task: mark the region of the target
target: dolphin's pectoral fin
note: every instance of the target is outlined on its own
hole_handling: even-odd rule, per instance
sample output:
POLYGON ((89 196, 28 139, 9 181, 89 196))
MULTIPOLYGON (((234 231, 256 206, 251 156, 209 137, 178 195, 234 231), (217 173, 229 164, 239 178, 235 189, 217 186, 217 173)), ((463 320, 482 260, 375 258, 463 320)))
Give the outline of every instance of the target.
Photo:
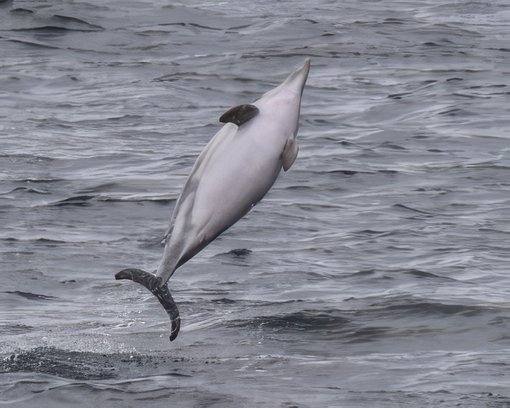
POLYGON ((180 328, 180 318, 178 309, 169 291, 167 284, 161 285, 161 279, 150 273, 139 269, 129 268, 131 269, 125 269, 119 272, 115 275, 115 279, 128 279, 141 284, 155 295, 169 316, 171 321, 172 329, 171 327, 170 341, 173 341, 178 335, 180 328))
POLYGON ((281 155, 281 158, 283 162, 283 168, 285 172, 291 167, 295 160, 297 156, 299 148, 297 141, 293 138, 289 138, 286 143, 283 151, 281 155))
POLYGON ((222 123, 226 123, 231 122, 239 126, 240 126, 250 120, 257 115, 259 111, 257 107, 253 105, 247 104, 243 104, 232 108, 227 111, 220 117, 219 121, 222 123))

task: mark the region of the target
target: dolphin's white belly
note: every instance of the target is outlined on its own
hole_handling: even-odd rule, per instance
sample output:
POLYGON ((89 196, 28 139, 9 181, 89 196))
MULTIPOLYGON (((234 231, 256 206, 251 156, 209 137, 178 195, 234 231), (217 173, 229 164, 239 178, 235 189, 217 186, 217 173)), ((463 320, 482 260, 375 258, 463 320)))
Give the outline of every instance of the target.
POLYGON ((269 145, 263 142, 264 136, 257 140, 257 134, 252 134, 256 127, 251 127, 244 132, 239 131, 229 143, 216 151, 206 166, 196 189, 191 218, 193 226, 205 240, 216 236, 239 219, 256 203, 264 196, 276 180, 281 168, 281 163, 278 158, 281 151, 281 146, 269 145))

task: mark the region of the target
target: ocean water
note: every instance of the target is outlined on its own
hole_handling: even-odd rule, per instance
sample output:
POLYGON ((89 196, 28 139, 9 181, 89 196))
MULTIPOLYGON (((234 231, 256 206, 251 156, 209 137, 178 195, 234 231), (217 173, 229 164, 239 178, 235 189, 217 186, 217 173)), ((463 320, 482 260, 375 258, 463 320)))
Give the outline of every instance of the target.
POLYGON ((401 0, 281 1, 255 0, 251 2, 200 0, 182 1, 17 0, 0 2, 0 349, 0 405, 16 407, 300 407, 509 407, 510 399, 510 8, 508 1, 401 0), (182 316, 182 331, 175 342, 168 342, 169 321, 155 298, 138 284, 115 281, 113 275, 126 266, 154 270, 164 250, 160 243, 176 199, 198 153, 219 128, 218 117, 231 106, 252 101, 284 79, 307 56, 313 61, 303 98, 299 135, 300 153, 291 171, 282 175, 268 195, 249 214, 176 272, 169 284, 182 316))

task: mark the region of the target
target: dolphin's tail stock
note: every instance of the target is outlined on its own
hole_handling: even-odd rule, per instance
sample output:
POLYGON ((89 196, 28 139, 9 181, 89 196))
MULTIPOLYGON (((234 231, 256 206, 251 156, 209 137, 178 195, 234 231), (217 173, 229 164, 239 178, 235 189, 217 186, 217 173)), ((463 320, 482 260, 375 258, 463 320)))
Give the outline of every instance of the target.
POLYGON ((180 328, 180 318, 178 309, 170 293, 166 283, 161 286, 161 279, 153 274, 139 269, 129 268, 130 269, 125 269, 119 272, 115 275, 115 280, 126 279, 131 280, 142 285, 155 295, 169 316, 171 323, 171 333, 169 337, 170 341, 173 341, 178 335, 180 328))

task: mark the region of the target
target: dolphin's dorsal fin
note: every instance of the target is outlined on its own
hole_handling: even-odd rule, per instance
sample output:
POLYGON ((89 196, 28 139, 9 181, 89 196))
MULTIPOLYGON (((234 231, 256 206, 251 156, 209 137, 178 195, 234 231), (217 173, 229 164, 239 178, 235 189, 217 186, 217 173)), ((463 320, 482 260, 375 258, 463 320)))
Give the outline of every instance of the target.
POLYGON ((253 105, 247 104, 242 104, 244 105, 239 105, 232 108, 227 111, 220 117, 219 121, 222 123, 226 123, 231 122, 239 126, 245 123, 257 115, 259 111, 257 107, 253 105))
POLYGON ((297 142, 295 138, 290 137, 287 141, 284 147, 283 151, 281 155, 282 163, 284 171, 287 171, 291 167, 295 160, 298 154, 299 147, 297 142))

